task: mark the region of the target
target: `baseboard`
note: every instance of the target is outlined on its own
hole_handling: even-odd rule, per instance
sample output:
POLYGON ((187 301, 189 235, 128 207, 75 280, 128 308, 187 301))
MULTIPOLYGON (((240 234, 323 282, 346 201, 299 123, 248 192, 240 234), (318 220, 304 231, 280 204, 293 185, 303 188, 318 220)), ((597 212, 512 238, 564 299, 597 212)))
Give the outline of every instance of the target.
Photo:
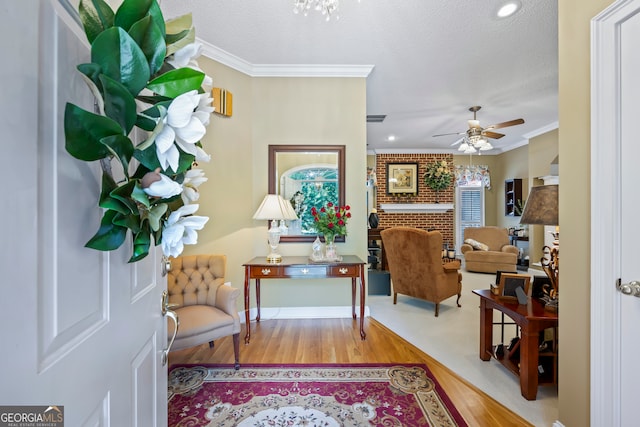
MULTIPOLYGON (((334 306, 332 307, 261 307, 261 321, 273 319, 296 319, 319 318, 352 318, 352 306, 334 306)), ((250 318, 255 319, 258 309, 254 307, 249 310, 250 318)), ((238 312, 242 323, 245 323, 245 317, 244 312, 238 312)), ((370 315, 369 307, 365 305, 365 317, 370 315)), ((359 308, 356 306, 356 311, 359 316, 359 308)))

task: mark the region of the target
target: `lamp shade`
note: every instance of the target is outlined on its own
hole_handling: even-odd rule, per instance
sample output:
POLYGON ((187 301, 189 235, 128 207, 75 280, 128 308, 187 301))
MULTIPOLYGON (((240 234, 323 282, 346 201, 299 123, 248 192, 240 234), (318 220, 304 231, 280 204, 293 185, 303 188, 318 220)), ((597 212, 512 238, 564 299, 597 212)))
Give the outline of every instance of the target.
POLYGON ((289 201, 284 200, 280 195, 269 194, 266 195, 261 204, 255 213, 252 219, 261 220, 275 220, 298 219, 289 201))
POLYGON ((523 212, 520 223, 523 224, 558 225, 558 185, 545 185, 543 186, 532 187, 523 212))

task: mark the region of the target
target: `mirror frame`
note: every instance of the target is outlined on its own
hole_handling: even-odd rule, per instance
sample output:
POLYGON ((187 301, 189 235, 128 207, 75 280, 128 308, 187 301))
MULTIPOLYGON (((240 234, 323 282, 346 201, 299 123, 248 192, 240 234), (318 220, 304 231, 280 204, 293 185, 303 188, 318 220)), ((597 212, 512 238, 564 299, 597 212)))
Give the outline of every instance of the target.
MULTIPOLYGON (((276 158, 278 153, 285 152, 298 152, 302 153, 309 152, 315 152, 338 153, 338 203, 341 207, 345 205, 345 161, 346 145, 269 145, 268 162, 268 194, 276 194, 276 185, 279 179, 276 175, 276 158)), ((287 242, 313 242, 317 236, 296 235, 294 236, 288 235, 282 235, 280 238, 280 243, 287 242)), ((345 236, 336 236, 335 242, 345 242, 345 236)))

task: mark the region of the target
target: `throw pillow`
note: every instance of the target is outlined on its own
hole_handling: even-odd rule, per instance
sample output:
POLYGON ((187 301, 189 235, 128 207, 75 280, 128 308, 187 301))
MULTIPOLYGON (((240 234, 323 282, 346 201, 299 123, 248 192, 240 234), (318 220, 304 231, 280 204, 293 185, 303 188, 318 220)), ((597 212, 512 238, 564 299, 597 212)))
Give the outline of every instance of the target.
POLYGON ((469 238, 464 240, 464 243, 468 244, 473 247, 474 250, 477 250, 488 251, 489 249, 488 245, 485 244, 469 238))

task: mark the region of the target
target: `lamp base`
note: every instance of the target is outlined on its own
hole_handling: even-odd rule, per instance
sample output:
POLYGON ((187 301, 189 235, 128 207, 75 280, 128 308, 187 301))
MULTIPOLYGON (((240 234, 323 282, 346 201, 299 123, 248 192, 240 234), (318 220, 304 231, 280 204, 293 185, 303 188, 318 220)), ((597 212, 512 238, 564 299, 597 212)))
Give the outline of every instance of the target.
POLYGON ((266 257, 267 263, 275 264, 283 262, 282 261, 282 257, 280 254, 276 253, 271 253, 266 257))

